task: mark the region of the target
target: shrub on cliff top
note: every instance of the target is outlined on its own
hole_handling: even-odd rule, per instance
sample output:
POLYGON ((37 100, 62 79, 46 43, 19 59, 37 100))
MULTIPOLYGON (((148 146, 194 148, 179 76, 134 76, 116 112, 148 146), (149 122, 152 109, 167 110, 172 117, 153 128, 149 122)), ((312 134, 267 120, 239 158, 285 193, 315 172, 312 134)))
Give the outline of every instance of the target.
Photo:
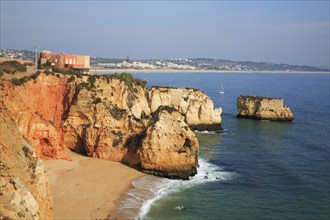
POLYGON ((134 78, 131 74, 127 73, 123 73, 119 74, 117 73, 115 73, 109 76, 112 78, 119 79, 125 82, 125 83, 132 91, 133 85, 134 84, 142 87, 146 87, 147 82, 143 80, 136 78, 134 78))
POLYGON ((96 76, 95 75, 91 75, 88 77, 88 81, 91 86, 91 87, 95 87, 96 76))
POLYGON ((52 69, 53 72, 58 73, 64 73, 65 71, 61 68, 57 66, 53 66, 52 69))
POLYGON ((63 72, 64 74, 71 75, 79 75, 79 72, 77 70, 73 69, 69 69, 69 70, 63 72))
POLYGON ((6 73, 13 74, 17 72, 26 72, 27 70, 27 69, 26 65, 22 64, 19 62, 15 60, 11 61, 7 61, 0 63, 0 73, 6 73))
POLYGON ((16 85, 21 85, 31 80, 31 79, 35 80, 40 74, 40 71, 37 71, 37 72, 29 76, 27 76, 17 79, 18 78, 13 78, 12 77, 11 82, 16 85))

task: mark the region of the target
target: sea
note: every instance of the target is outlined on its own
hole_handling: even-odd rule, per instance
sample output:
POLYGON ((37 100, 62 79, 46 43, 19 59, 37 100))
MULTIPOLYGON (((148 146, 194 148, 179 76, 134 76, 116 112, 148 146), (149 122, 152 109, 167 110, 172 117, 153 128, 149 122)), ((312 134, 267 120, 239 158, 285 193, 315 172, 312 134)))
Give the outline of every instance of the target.
POLYGON ((148 87, 155 86, 185 87, 201 89, 214 101, 214 106, 222 108, 222 122, 223 132, 219 133, 206 132, 195 132, 200 144, 198 174, 189 180, 173 180, 151 176, 146 176, 133 182, 134 187, 129 191, 124 199, 118 202, 120 212, 130 219, 145 219, 149 220, 164 219, 192 220, 197 219, 321 219, 329 220, 330 216, 330 157, 329 134, 329 74, 273 73, 198 73, 194 72, 188 73, 179 72, 171 73, 153 73, 133 73, 134 77, 148 81, 148 87), (260 121, 236 118, 236 100, 239 95, 250 95, 265 96, 284 99, 285 104, 289 106, 294 114, 294 122, 260 121), (224 89, 223 95, 218 93, 222 88, 222 84, 224 89))

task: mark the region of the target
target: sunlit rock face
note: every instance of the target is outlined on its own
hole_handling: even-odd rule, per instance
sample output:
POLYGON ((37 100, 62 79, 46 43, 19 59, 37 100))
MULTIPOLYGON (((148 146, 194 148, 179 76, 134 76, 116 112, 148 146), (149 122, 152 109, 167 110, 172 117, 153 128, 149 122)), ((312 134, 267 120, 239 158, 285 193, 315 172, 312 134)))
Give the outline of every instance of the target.
POLYGON ((68 77, 58 74, 47 75, 42 73, 24 83, 17 85, 7 81, 2 81, 1 86, 0 95, 5 103, 11 118, 15 121, 20 131, 30 142, 34 148, 37 155, 41 158, 51 158, 66 159, 68 158, 64 151, 65 147, 63 143, 63 132, 62 128, 63 122, 62 118, 64 113, 68 110, 75 87, 75 82, 68 83, 68 77))
POLYGON ((185 122, 185 118, 176 109, 166 106, 160 106, 154 114, 146 131, 145 136, 138 151, 138 154, 141 161, 141 167, 144 172, 160 176, 172 178, 188 179, 191 176, 196 174, 197 158, 199 147, 198 141, 194 133, 185 122))
POLYGON ((210 97, 209 97, 203 92, 201 90, 188 88, 180 88, 158 87, 152 87, 149 94, 150 98, 150 107, 152 112, 156 111, 159 106, 167 106, 172 107, 178 110, 181 114, 185 116, 186 122, 192 130, 203 130, 216 131, 221 130, 221 118, 222 108, 214 108, 214 104, 210 97))
POLYGON ((247 118, 260 120, 283 121, 293 121, 294 117, 292 112, 288 106, 284 105, 283 99, 279 98, 273 98, 253 96, 239 96, 237 99, 237 118, 247 118))
POLYGON ((82 84, 77 88, 69 111, 63 127, 64 131, 64 142, 70 149, 81 152, 85 151, 88 156, 116 161, 121 161, 132 165, 133 155, 129 148, 136 146, 130 146, 130 141, 138 134, 145 130, 150 116, 150 109, 147 101, 146 88, 135 84, 128 85, 123 81, 119 79, 109 79, 100 77, 96 80, 94 88, 86 84, 82 84), (130 154, 132 158, 127 158, 130 154))
POLYGON ((1 128, 0 137, 0 190, 0 219, 52 219, 52 198, 50 188, 48 181, 48 177, 45 171, 44 165, 40 158, 36 155, 33 148, 30 144, 28 140, 25 139, 15 122, 11 118, 6 106, 4 104, 2 99, 0 99, 0 130, 1 128))
POLYGON ((33 148, 36 155, 41 158, 70 159, 66 154, 66 148, 92 157, 121 162, 151 174, 169 177, 186 179, 196 173, 198 142, 192 130, 221 130, 221 108, 214 109, 213 101, 200 90, 157 87, 148 90, 145 81, 133 78, 130 74, 98 75, 65 75, 57 73, 38 73, 24 80, 19 80, 15 82, 2 81, 0 95, 10 118, 17 126, 19 131, 29 142, 33 148))

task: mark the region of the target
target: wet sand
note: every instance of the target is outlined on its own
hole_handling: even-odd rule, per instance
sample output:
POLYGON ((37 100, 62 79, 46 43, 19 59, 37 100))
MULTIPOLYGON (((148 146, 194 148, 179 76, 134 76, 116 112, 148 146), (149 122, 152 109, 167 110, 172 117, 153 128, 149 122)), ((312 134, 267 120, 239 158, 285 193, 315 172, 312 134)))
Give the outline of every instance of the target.
POLYGON ((132 187, 132 181, 146 175, 138 171, 116 162, 86 157, 70 152, 70 156, 72 157, 72 161, 56 160, 49 160, 44 162, 48 173, 50 185, 52 190, 54 219, 121 219, 123 213, 116 211, 117 207, 117 201, 124 197, 126 192, 132 187))

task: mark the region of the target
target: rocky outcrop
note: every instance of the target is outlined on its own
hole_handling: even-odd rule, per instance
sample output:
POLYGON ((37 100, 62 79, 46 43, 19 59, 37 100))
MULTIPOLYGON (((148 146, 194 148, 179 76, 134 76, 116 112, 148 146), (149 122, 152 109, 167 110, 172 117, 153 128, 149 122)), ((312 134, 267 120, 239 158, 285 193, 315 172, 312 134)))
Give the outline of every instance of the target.
POLYGON ((174 108, 178 110, 181 114, 185 116, 186 121, 190 128, 194 130, 201 130, 217 131, 221 130, 221 117, 222 109, 218 108, 214 109, 214 105, 212 100, 205 93, 200 90, 187 88, 180 88, 158 87, 152 87, 149 94, 150 100, 150 107, 152 112, 155 112, 159 106, 169 106, 174 108))
POLYGON ((68 147, 76 151, 86 151, 87 155, 93 157, 136 164, 135 159, 126 157, 131 154, 131 158, 135 154, 131 152, 130 141, 135 135, 140 133, 146 129, 147 123, 150 116, 150 111, 147 100, 145 87, 134 84, 128 84, 122 80, 114 78, 110 79, 104 76, 97 79, 93 88, 84 82, 77 87, 74 99, 63 127, 64 131, 64 141, 68 147))
POLYGON ((185 178, 196 173, 198 144, 194 134, 190 129, 205 130, 221 130, 221 108, 214 109, 212 100, 200 90, 157 87, 147 90, 145 81, 134 79, 130 74, 98 75, 71 75, 38 73, 26 79, 22 79, 10 82, 5 80, 1 84, 0 94, 9 111, 11 119, 18 125, 19 130, 29 141, 34 148, 37 155, 42 158, 70 159, 65 155, 65 149, 69 148, 74 151, 82 153, 92 157, 122 162, 147 172, 172 178, 185 178), (169 106, 172 111, 165 111, 162 106, 169 106), (158 142, 163 143, 154 145, 158 142))
POLYGON ((37 157, 31 144, 24 137, 20 132, 17 126, 8 113, 2 100, 1 99, 0 108, 0 172, 0 219, 52 219, 52 202, 51 193, 47 177, 43 163, 39 157, 37 157))
POLYGON ((141 162, 141 167, 145 172, 150 174, 172 178, 176 178, 187 179, 191 176, 197 174, 197 156, 199 148, 198 141, 194 134, 189 127, 184 121, 184 117, 175 109, 167 106, 160 106, 155 113, 146 131, 145 136, 138 151, 141 162))
POLYGON ((73 101, 66 120, 63 127, 64 131, 64 141, 68 147, 76 151, 85 152, 92 157, 112 160, 122 162, 134 167, 136 167, 147 173, 172 178, 179 178, 186 179, 191 175, 196 174, 198 142, 193 133, 185 122, 185 118, 175 109, 160 106, 158 110, 151 114, 148 102, 148 94, 145 87, 137 84, 130 84, 120 79, 100 76, 95 82, 95 87, 83 83, 77 88, 73 101), (166 111, 166 109, 171 109, 171 111, 166 111), (182 149, 184 145, 187 149, 182 149))
POLYGON ((38 72, 32 75, 10 81, 1 81, 0 86, 0 119, 1 123, 0 142, 0 177, 0 219, 52 219, 52 202, 50 190, 42 159, 52 158, 61 159, 70 159, 65 153, 67 148, 97 158, 107 159, 124 163, 150 174, 173 178, 187 179, 197 173, 198 141, 191 129, 206 130, 217 130, 221 128, 221 108, 213 109, 213 101, 201 91, 192 89, 154 88, 148 92, 145 82, 134 78, 128 74, 101 76, 80 76, 38 72))
POLYGON ((294 117, 289 107, 285 105, 283 99, 279 98, 273 98, 253 96, 239 96, 237 100, 237 118, 247 118, 260 120, 283 121, 293 121, 294 117))

